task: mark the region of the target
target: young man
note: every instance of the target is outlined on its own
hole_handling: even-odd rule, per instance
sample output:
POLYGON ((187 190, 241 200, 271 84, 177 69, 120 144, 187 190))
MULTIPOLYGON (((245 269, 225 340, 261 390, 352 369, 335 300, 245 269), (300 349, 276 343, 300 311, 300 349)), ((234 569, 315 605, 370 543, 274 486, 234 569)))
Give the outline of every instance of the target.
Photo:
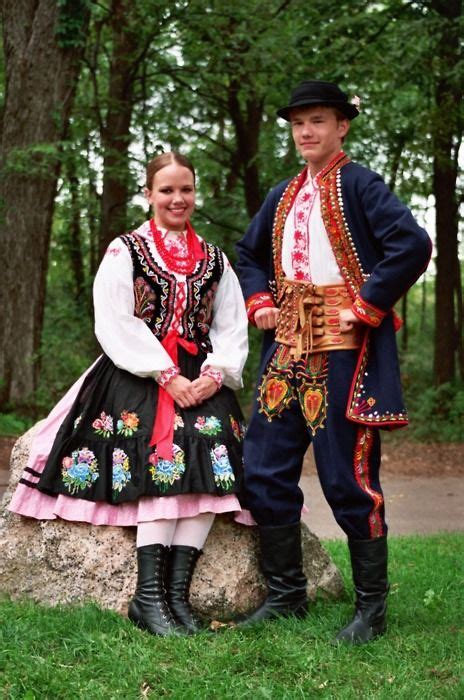
POLYGON ((356 609, 352 621, 337 635, 337 639, 360 644, 384 633, 387 590, 387 527, 384 516, 384 503, 379 478, 380 456, 379 428, 398 428, 408 423, 402 399, 395 336, 399 323, 392 307, 426 268, 431 254, 431 240, 415 221, 409 210, 390 192, 379 175, 351 161, 341 148, 351 122, 360 112, 341 89, 333 83, 309 79, 298 85, 278 115, 290 122, 296 148, 308 164, 299 175, 274 187, 238 245, 240 278, 251 323, 265 331, 256 405, 245 440, 245 480, 248 506, 258 525, 260 540, 260 562, 269 587, 266 601, 244 621, 248 623, 282 615, 305 616, 307 609, 306 581, 302 568, 300 521, 303 496, 298 484, 305 452, 312 441, 320 484, 337 521, 348 537, 356 595, 356 609))

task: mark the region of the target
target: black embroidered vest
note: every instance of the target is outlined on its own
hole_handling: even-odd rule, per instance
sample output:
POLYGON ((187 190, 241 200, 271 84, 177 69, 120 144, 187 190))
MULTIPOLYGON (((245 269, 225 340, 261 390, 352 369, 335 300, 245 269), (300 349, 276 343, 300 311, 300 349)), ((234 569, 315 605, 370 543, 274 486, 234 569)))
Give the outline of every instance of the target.
MULTIPOLYGON (((145 239, 135 233, 129 233, 120 237, 130 252, 133 264, 135 315, 143 320, 158 339, 162 341, 166 335, 173 317, 176 286, 177 282, 174 274, 162 269, 153 257, 145 239)), ((212 352, 209 331, 212 319, 213 304, 217 288, 224 270, 223 257, 220 248, 204 242, 205 258, 198 263, 194 272, 186 278, 186 292, 187 298, 186 309, 182 317, 183 337, 194 342, 203 352, 212 352)))

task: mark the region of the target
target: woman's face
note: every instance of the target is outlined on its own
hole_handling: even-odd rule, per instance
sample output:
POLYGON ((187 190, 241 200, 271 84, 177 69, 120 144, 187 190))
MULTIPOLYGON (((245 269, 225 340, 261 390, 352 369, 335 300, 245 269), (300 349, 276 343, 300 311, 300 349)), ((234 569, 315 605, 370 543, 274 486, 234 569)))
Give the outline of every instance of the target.
POLYGON ((155 222, 157 226, 174 231, 185 231, 187 221, 195 209, 195 189, 193 173, 186 167, 173 162, 155 173, 152 184, 151 190, 145 189, 145 195, 153 209, 155 222))

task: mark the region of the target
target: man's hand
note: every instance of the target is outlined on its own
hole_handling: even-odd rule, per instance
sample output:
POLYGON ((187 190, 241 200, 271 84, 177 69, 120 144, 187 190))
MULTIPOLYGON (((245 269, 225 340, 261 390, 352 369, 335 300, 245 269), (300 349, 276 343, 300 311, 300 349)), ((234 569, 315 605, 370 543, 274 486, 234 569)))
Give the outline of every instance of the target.
POLYGON ((210 377, 205 375, 206 376, 201 376, 194 380, 191 385, 197 399, 199 403, 204 401, 208 399, 215 394, 218 390, 218 385, 215 380, 210 377))
POLYGON ((277 324, 277 320, 279 313, 279 309, 272 307, 264 307, 257 310, 254 315, 254 320, 257 328, 265 330, 271 329, 275 328, 277 324))
POLYGON ((181 408, 188 408, 197 405, 201 402, 198 397, 197 392, 194 388, 192 382, 182 375, 179 375, 175 377, 166 385, 165 390, 181 408))
POLYGON ((339 311, 340 331, 343 333, 352 330, 354 324, 360 322, 360 319, 355 315, 351 309, 346 308, 339 311))

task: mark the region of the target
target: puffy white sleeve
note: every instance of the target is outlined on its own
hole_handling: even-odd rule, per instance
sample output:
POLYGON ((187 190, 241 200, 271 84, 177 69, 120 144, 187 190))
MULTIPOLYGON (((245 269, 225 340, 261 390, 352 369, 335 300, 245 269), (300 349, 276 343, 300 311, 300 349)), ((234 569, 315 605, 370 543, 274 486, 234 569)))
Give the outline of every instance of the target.
POLYGON ((209 334, 212 345, 212 352, 208 354, 202 367, 208 366, 222 373, 224 384, 235 390, 242 387, 242 372, 248 353, 248 320, 242 291, 237 277, 225 255, 223 254, 225 266, 224 272, 218 285, 213 305, 213 317, 209 334))
POLYGON ((93 288, 95 319, 95 334, 103 350, 116 366, 138 376, 158 378, 159 372, 173 366, 173 362, 158 340, 153 334, 144 321, 134 315, 133 266, 129 250, 121 239, 115 239, 109 246, 97 272, 93 288))

